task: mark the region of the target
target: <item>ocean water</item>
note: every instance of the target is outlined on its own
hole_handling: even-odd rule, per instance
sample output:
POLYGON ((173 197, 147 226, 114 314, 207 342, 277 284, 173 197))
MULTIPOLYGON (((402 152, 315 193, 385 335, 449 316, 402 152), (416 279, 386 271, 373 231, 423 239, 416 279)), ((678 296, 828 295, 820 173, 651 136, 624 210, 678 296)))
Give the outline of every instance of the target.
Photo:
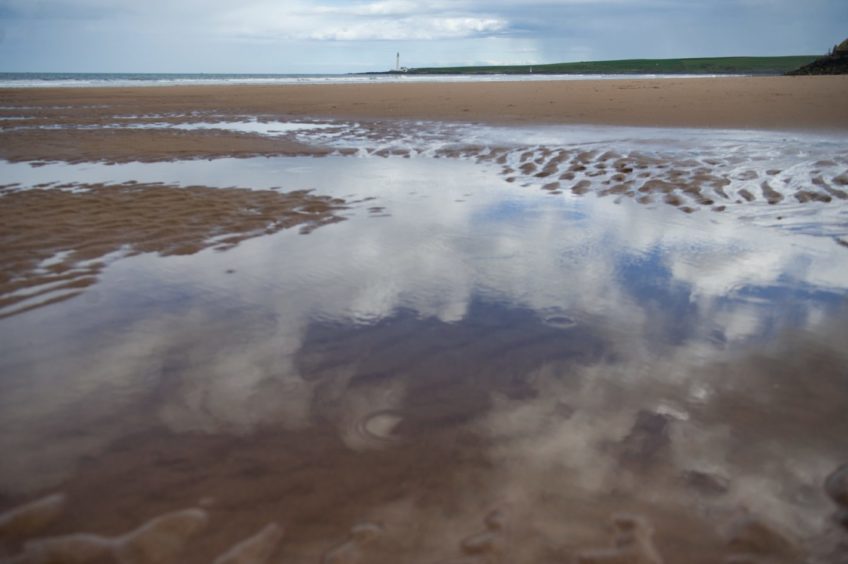
POLYGON ((505 81, 614 79, 618 78, 643 79, 702 77, 719 75, 555 75, 548 74, 532 75, 413 75, 319 74, 263 74, 133 73, 0 73, 0 88, 32 87, 153 86, 251 84, 334 84, 388 82, 468 82, 505 81))

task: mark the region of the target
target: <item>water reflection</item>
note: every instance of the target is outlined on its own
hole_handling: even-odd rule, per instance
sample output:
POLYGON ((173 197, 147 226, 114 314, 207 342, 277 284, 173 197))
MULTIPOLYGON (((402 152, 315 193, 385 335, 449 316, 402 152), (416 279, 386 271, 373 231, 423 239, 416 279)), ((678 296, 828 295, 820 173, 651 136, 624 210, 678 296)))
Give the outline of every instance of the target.
POLYGON ((729 553, 716 531, 743 515, 753 515, 810 553, 824 550, 830 507, 819 484, 847 456, 845 404, 848 253, 827 238, 760 227, 733 217, 695 215, 600 199, 561 199, 503 182, 497 166, 429 159, 298 159, 245 161, 245 176, 337 196, 374 197, 385 212, 374 218, 363 206, 350 211, 350 220, 320 228, 306 237, 288 231, 246 241, 224 253, 206 250, 190 256, 136 256, 113 262, 80 298, 0 321, 0 450, 0 490, 3 507, 54 487, 66 492, 73 510, 50 530, 119 534, 158 514, 204 503, 212 518, 193 546, 191 560, 207 561, 270 522, 284 523, 287 532, 278 554, 294 561, 318 561, 327 550, 365 551, 369 562, 410 562, 499 557, 513 562, 565 561, 584 549, 609 545, 604 526, 611 514, 630 510, 648 518, 656 530, 655 547, 669 561, 707 562, 729 553), (364 530, 370 541, 359 546, 353 526, 363 522, 380 524, 364 530))

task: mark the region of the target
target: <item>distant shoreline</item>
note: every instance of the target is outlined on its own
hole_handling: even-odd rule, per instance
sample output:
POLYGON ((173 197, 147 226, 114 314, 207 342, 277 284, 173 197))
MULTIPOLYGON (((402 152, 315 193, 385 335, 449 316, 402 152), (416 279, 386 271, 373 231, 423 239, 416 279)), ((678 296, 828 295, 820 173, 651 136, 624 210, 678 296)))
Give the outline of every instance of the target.
POLYGON ((426 67, 363 73, 367 75, 531 75, 535 74, 550 75, 652 75, 781 75, 799 68, 812 62, 819 57, 813 55, 800 56, 756 57, 728 57, 661 59, 633 59, 526 65, 439 67, 426 67))
POLYGON ((819 57, 813 56, 789 56, 785 57, 745 57, 666 59, 642 59, 548 64, 540 65, 443 67, 349 73, 317 74, 256 73, 148 73, 50 72, 0 72, 0 88, 120 87, 179 86, 202 85, 278 85, 301 84, 348 84, 376 82, 446 82, 504 80, 554 80, 639 79, 701 77, 759 76, 778 76, 810 64, 819 57))
POLYGON ((744 76, 746 74, 686 74, 676 73, 614 74, 561 74, 539 73, 522 74, 518 73, 504 74, 494 72, 466 73, 436 73, 387 71, 380 72, 318 75, 252 74, 102 73, 0 73, 0 89, 57 88, 96 88, 123 87, 136 88, 202 86, 264 86, 319 85, 383 84, 398 83, 446 83, 510 81, 516 82, 610 80, 622 79, 641 80, 744 76))

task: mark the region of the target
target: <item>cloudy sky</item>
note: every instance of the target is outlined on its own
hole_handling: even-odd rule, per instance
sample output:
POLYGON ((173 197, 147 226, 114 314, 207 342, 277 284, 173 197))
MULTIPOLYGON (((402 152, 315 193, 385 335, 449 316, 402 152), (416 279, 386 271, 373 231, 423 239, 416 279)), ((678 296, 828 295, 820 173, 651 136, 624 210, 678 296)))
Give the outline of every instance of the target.
POLYGON ((382 70, 394 65, 395 52, 400 51, 403 66, 479 64, 525 64, 602 59, 742 55, 820 54, 848 35, 848 0, 528 0, 523 2, 499 0, 214 0, 0 0, 0 71, 73 72, 217 72, 312 73, 382 70))

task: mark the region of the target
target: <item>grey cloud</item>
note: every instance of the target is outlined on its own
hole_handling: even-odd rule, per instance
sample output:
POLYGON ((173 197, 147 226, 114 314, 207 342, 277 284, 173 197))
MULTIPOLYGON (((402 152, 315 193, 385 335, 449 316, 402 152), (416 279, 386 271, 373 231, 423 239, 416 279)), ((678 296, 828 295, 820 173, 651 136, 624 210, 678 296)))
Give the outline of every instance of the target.
POLYGON ((396 50, 402 50, 407 66, 420 66, 500 63, 530 64, 595 59, 753 55, 820 54, 845 37, 848 26, 848 8, 843 0, 814 0, 802 3, 791 0, 557 0, 525 2, 460 0, 426 3, 403 0, 346 1, 248 0, 236 3, 219 0, 152 0, 142 3, 125 0, 0 0, 0 19, 7 32, 0 55, 0 71, 165 72, 341 72, 383 69, 396 50))
POLYGON ((115 17, 130 13, 130 4, 123 4, 119 2, 109 2, 101 0, 37 0, 33 1, 13 0, 6 0, 0 3, 0 19, 47 19, 66 20, 97 19, 115 17))

